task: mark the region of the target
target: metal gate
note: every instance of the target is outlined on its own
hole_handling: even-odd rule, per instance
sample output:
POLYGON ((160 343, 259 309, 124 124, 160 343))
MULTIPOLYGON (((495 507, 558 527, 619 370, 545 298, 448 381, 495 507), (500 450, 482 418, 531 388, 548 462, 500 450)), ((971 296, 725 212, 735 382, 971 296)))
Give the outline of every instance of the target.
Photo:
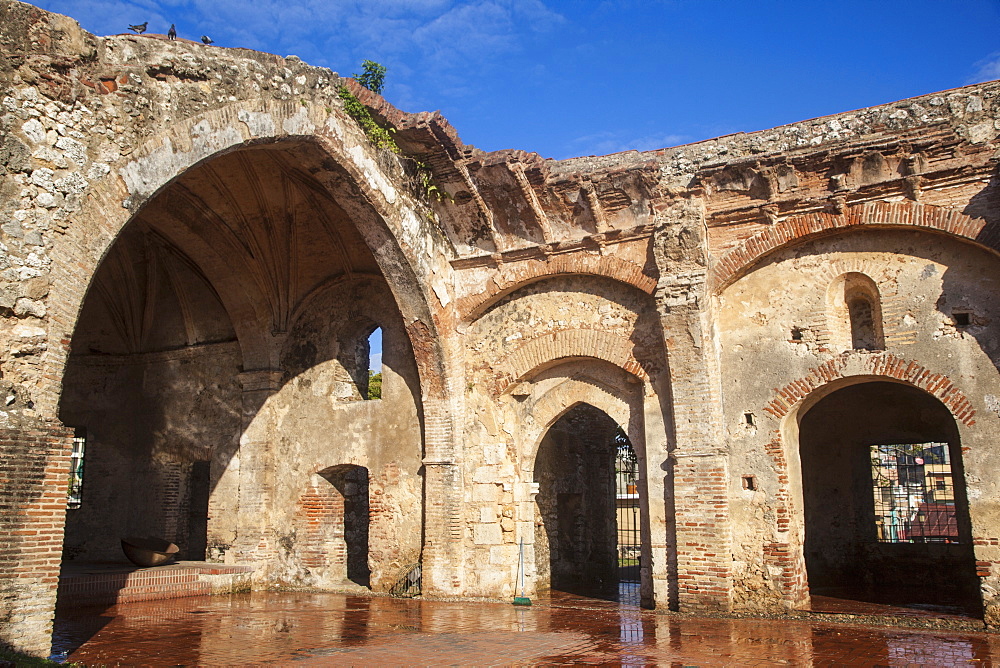
POLYGON ((615 481, 616 501, 618 576, 620 583, 638 583, 640 578, 640 516, 639 497, 637 481, 638 477, 638 465, 635 451, 623 430, 619 428, 616 437, 615 481))

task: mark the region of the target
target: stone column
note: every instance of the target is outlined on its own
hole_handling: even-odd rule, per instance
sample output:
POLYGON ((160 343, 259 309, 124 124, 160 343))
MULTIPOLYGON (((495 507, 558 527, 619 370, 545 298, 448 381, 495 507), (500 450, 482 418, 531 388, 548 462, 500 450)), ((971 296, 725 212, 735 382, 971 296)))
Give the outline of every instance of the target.
MULTIPOLYGON (((274 489, 275 462, 270 447, 273 441, 270 421, 260 413, 267 400, 280 389, 282 372, 271 368, 241 372, 239 379, 242 386, 242 428, 239 451, 239 499, 237 515, 237 536, 234 548, 237 561, 266 564, 275 554, 270 521, 271 502, 274 489)), ((264 577, 265 573, 259 568, 256 577, 264 577)))
POLYGON ((641 472, 639 489, 645 509, 645 520, 649 525, 642 527, 649 537, 643 544, 640 597, 642 605, 646 607, 676 608, 676 578, 674 546, 673 503, 669 486, 672 481, 665 478, 670 446, 667 436, 667 427, 664 423, 662 399, 670 393, 663 394, 663 389, 651 383, 644 386, 642 434, 645 470, 641 472))
POLYGON ((706 289, 707 246, 704 210, 699 200, 677 203, 658 213, 660 222, 654 234, 654 253, 660 275, 656 296, 667 354, 671 387, 674 446, 668 464, 675 510, 676 553, 679 609, 683 611, 710 610, 728 611, 731 606, 731 536, 728 511, 728 455, 722 439, 721 390, 706 289))
MULTIPOLYGON (((50 653, 52 628, 61 563, 73 432, 56 422, 26 420, 16 426, 0 429, 0 489, 3 493, 0 509, 0 642, 31 655, 45 657, 50 653)), ((101 484, 96 479, 90 484, 101 484)))
POLYGON ((461 467, 455 460, 454 432, 448 402, 439 399, 423 398, 425 456, 423 461, 425 480, 424 541, 422 560, 422 591, 436 596, 457 595, 462 592, 463 531, 462 502, 464 487, 461 467))

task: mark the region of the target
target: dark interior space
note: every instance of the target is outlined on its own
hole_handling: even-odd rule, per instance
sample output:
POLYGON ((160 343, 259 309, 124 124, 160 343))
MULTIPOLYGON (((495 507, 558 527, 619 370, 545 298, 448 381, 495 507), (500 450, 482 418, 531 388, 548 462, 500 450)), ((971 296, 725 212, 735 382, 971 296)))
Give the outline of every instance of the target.
POLYGON ((354 465, 340 465, 327 470, 321 474, 336 488, 343 498, 343 534, 346 545, 346 561, 347 577, 350 581, 366 587, 370 586, 369 547, 370 506, 369 499, 369 476, 367 468, 354 465))
POLYGON ((188 548, 184 558, 188 560, 201 561, 206 560, 207 544, 207 530, 209 511, 209 503, 211 488, 211 461, 197 461, 192 463, 190 472, 188 522, 188 548))
POLYGON ((910 386, 888 382, 869 382, 840 389, 823 398, 804 415, 800 423, 800 450, 805 511, 805 554, 810 590, 813 595, 978 614, 980 605, 957 425, 947 408, 933 396, 910 386))
POLYGON ((569 410, 548 431, 541 441, 535 465, 535 481, 539 484, 538 509, 543 522, 536 530, 535 544, 539 589, 550 585, 551 589, 570 593, 604 598, 617 596, 619 574, 618 569, 615 480, 616 434, 618 426, 607 414, 589 405, 581 404, 569 410))

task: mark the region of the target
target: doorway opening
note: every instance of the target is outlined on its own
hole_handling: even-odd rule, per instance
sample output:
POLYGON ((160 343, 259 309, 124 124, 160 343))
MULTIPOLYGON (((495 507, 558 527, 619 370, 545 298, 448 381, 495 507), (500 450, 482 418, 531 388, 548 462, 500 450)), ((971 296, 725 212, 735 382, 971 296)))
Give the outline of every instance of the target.
POLYGON ((624 430, 619 427, 614 437, 615 451, 614 475, 615 479, 616 524, 619 595, 618 600, 639 603, 641 551, 640 516, 641 512, 638 489, 638 459, 635 451, 624 430))
POLYGON ((805 558, 811 597, 837 598, 975 616, 981 611, 957 424, 948 409, 934 397, 909 385, 878 381, 849 386, 824 397, 804 415, 798 425, 805 515, 805 558))
POLYGON ((341 521, 343 527, 332 527, 335 535, 342 533, 344 549, 344 559, 347 579, 361 586, 370 587, 369 542, 370 509, 369 494, 369 476, 367 468, 355 465, 338 465, 322 471, 320 475, 332 484, 339 493, 343 505, 339 518, 334 516, 334 522, 341 521))
POLYGON ((539 589, 634 604, 639 605, 641 543, 640 534, 641 514, 638 485, 638 458, 624 431, 604 412, 587 404, 579 404, 568 411, 550 427, 541 442, 535 464, 534 480, 538 483, 537 510, 541 522, 536 524, 535 555, 539 589))

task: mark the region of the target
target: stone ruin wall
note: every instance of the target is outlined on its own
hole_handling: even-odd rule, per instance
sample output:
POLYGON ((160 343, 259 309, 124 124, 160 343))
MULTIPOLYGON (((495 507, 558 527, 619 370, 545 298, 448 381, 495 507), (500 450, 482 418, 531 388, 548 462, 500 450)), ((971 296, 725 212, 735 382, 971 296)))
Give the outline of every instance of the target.
MULTIPOLYGON (((996 304, 1000 84, 984 84, 749 134, 739 134, 658 151, 555 161, 520 151, 485 153, 464 144, 440 114, 400 112, 367 91, 352 88, 380 121, 393 125, 403 154, 427 164, 450 199, 429 203, 414 185, 411 161, 374 151, 341 109, 335 72, 266 54, 135 36, 93 37, 70 20, 12 0, 0 0, 0 243, 0 382, 7 402, 0 413, 0 456, 5 477, 0 522, 13 539, 0 548, 0 626, 3 640, 42 653, 48 641, 63 540, 65 481, 72 421, 125 423, 100 417, 131 401, 185 420, 141 435, 145 454, 129 465, 169 469, 211 461, 209 557, 258 563, 257 580, 328 588, 342 579, 345 555, 326 558, 316 544, 344 539, 319 526, 344 503, 327 476, 339 465, 366 466, 370 476, 372 585, 387 588, 399 567, 420 558, 427 594, 508 598, 515 588, 517 541, 527 540, 529 588, 535 588, 535 457, 549 426, 580 401, 602 410, 624 428, 640 455, 645 528, 643 594, 646 601, 687 610, 781 611, 801 606, 809 598, 803 559, 803 513, 795 425, 802 408, 825 392, 861 379, 885 378, 913 385, 939 398, 956 419, 962 444, 975 550, 988 623, 995 621, 1000 493, 994 482, 998 404, 996 304), (206 323, 221 307, 233 330, 199 338, 176 322, 152 329, 189 332, 177 351, 142 352, 120 364, 106 355, 91 360, 71 345, 96 271, 126 224, 135 218, 153 235, 169 235, 161 219, 185 174, 272 146, 273 154, 332 194, 331 225, 349 221, 375 262, 345 270, 377 277, 320 288, 322 274, 304 274, 275 292, 240 307, 221 260, 196 262, 218 299, 185 289, 206 323), (351 388, 351 371, 339 361, 338 325, 358 320, 380 324, 386 332, 386 398, 381 402, 331 400, 351 388), (866 275, 878 287, 885 331, 884 351, 848 351, 829 287, 846 272, 866 275), (951 311, 971 312, 971 325, 958 332, 951 311), (172 376, 190 358, 205 375, 172 376), (115 388, 99 384, 130 373, 144 376, 115 388), (144 398, 129 391, 144 382, 160 388, 144 398), (295 311, 312 285, 314 306, 295 311), (330 345, 303 357, 304 344, 330 345)), ((67 546, 103 553, 69 531, 67 546)), ((102 436, 117 443, 135 439, 131 432, 102 436)), ((127 474, 112 461, 107 473, 127 474)))

